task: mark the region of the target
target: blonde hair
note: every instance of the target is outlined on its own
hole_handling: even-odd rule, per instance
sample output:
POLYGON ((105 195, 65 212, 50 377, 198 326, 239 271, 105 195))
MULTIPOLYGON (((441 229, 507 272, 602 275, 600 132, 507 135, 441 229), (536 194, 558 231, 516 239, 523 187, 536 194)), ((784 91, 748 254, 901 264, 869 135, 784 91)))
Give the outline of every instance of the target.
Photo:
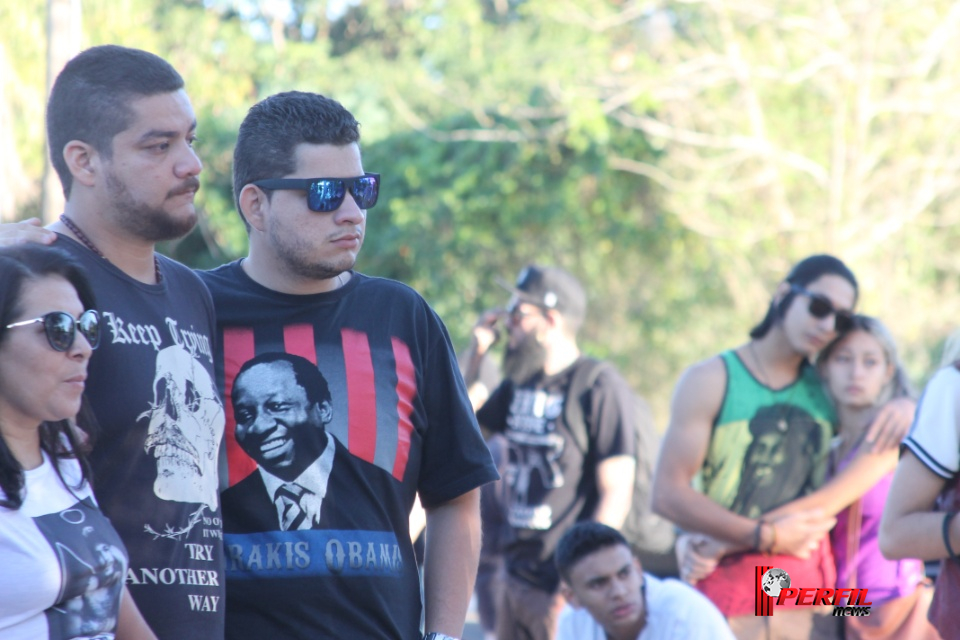
POLYGON ((894 338, 886 326, 879 320, 870 316, 857 314, 852 317, 852 323, 851 327, 832 341, 818 353, 816 364, 821 377, 825 379, 824 370, 831 355, 838 345, 851 333, 858 331, 866 333, 875 338, 880 345, 888 364, 893 365, 894 371, 890 381, 885 385, 875 402, 875 406, 879 406, 894 398, 905 397, 915 398, 916 394, 900 360, 894 338))

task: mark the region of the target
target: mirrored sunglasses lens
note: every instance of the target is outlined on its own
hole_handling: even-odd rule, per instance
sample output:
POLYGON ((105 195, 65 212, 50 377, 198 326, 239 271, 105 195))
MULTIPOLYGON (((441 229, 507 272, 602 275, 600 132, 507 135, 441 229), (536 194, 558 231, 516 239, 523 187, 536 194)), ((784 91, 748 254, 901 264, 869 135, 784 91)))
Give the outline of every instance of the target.
POLYGON ((830 300, 823 296, 819 295, 810 295, 810 299, 809 310, 810 314, 816 318, 821 319, 826 317, 834 312, 834 308, 830 300))
POLYGON ((98 346, 100 339, 100 327, 98 314, 94 310, 89 310, 83 313, 79 320, 79 329, 86 339, 93 350, 98 346))
POLYGON ((342 204, 346 190, 343 180, 319 180, 311 183, 308 193, 308 207, 312 210, 318 212, 329 212, 335 210, 342 204))
POLYGON ((58 351, 66 351, 72 345, 74 337, 74 318, 63 312, 53 312, 44 317, 44 324, 46 335, 51 347, 58 351))
POLYGON ((377 178, 372 176, 367 176, 356 179, 351 192, 360 208, 366 209, 374 206, 377 202, 379 189, 379 182, 377 178))

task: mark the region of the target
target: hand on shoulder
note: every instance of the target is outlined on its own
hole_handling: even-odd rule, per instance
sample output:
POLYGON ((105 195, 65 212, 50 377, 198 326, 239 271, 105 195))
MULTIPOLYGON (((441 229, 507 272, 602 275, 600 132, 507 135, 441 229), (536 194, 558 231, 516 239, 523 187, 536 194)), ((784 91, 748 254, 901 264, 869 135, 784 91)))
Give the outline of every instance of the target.
POLYGON ((0 224, 0 247, 13 246, 30 242, 45 244, 52 244, 56 239, 56 233, 43 227, 41 221, 37 218, 31 218, 25 221, 0 224))

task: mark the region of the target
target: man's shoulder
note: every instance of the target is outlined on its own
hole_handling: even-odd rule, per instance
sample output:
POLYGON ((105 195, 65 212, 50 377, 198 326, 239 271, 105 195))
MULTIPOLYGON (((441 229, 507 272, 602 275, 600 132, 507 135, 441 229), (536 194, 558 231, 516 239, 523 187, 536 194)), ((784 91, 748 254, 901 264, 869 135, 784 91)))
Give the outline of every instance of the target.
MULTIPOLYGON (((731 638, 724 617, 710 600, 693 586, 673 578, 659 579, 645 572, 644 577, 647 603, 651 616, 651 624, 669 625, 676 621, 683 621, 691 632, 704 629, 717 632, 716 638, 731 638)), ((696 638, 705 637, 697 634, 696 638)))
POLYGON ((584 355, 569 367, 574 380, 579 377, 586 379, 587 386, 597 386, 602 387, 612 385, 627 385, 626 379, 615 363, 609 360, 596 358, 592 356, 584 355))
POLYGON ((194 270, 194 274, 208 286, 212 288, 215 285, 221 285, 236 280, 235 270, 240 261, 235 260, 210 269, 202 269, 194 270))
POLYGON ((601 626, 590 614, 585 608, 575 608, 568 604, 562 610, 558 621, 557 640, 591 640, 595 638, 606 638, 605 634, 601 626))
POLYGON ((165 278, 167 278, 169 287, 177 288, 186 287, 194 287, 206 291, 207 287, 199 276, 198 272, 175 260, 167 256, 158 253, 156 255, 165 278))
POLYGON ((696 396, 701 396, 706 392, 722 393, 726 387, 729 374, 727 362, 728 358, 727 354, 733 352, 724 352, 698 362, 690 366, 682 372, 677 384, 677 394, 690 394, 696 396))
POLYGON ((364 295, 369 296, 374 293, 379 296, 384 295, 410 303, 426 305, 425 299, 416 289, 400 281, 388 278, 368 275, 360 272, 354 272, 354 277, 358 279, 358 288, 364 295))

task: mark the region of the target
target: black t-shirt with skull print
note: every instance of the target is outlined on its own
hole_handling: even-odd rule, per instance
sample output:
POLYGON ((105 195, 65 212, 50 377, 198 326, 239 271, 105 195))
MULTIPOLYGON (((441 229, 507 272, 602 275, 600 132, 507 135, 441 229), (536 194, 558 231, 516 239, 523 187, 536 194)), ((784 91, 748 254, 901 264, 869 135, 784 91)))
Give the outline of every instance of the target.
POLYGON ((131 556, 126 583, 141 612, 159 638, 207 640, 222 637, 224 626, 224 567, 218 475, 218 459, 225 418, 223 405, 213 380, 214 313, 209 292, 193 271, 160 255, 161 284, 149 285, 135 281, 107 261, 63 235, 55 244, 73 255, 82 263, 93 287, 101 317, 101 341, 90 362, 86 392, 100 429, 91 457, 94 491, 101 508, 116 528, 131 556))
POLYGON ((565 403, 571 401, 568 392, 577 366, 593 366, 582 359, 553 376, 538 375, 527 384, 518 386, 508 379, 501 383, 476 414, 481 425, 506 436, 508 451, 504 475, 507 498, 506 515, 511 534, 505 549, 506 568, 510 573, 543 591, 553 592, 558 588, 559 578, 553 559, 555 548, 564 532, 576 522, 591 518, 598 505, 597 465, 607 458, 623 455, 636 455, 631 391, 622 377, 611 368, 601 371, 589 392, 589 413, 585 416, 589 443, 586 451, 582 451, 565 420, 565 403))

